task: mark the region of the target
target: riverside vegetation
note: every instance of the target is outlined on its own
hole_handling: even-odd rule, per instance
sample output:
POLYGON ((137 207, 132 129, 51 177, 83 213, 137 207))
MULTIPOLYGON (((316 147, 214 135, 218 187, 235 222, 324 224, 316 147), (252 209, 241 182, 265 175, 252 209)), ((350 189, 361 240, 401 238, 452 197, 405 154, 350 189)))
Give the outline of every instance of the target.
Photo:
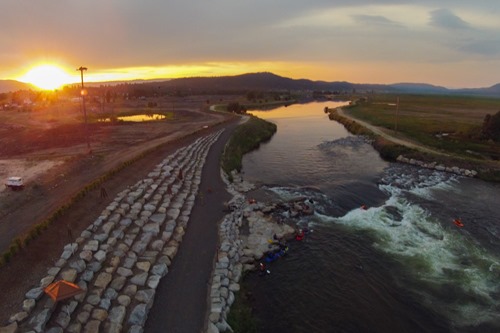
POLYGON ((373 133, 356 122, 341 116, 330 110, 330 119, 338 121, 354 134, 367 135, 372 139, 374 148, 378 150, 382 158, 391 161, 395 161, 399 155, 414 159, 428 162, 432 161, 446 165, 455 165, 462 168, 477 169, 479 178, 491 181, 500 181, 500 143, 492 138, 485 137, 484 128, 488 119, 494 118, 493 114, 497 113, 500 108, 500 100, 493 98, 484 98, 461 96, 409 95, 396 96, 392 95, 371 95, 361 99, 342 109, 350 115, 380 128, 389 135, 426 146, 439 152, 439 154, 426 153, 396 144, 380 136, 373 133))
MULTIPOLYGON (((261 143, 269 140, 277 130, 277 126, 273 123, 252 116, 247 122, 241 125, 235 130, 224 151, 221 162, 221 166, 227 175, 230 181, 232 181, 232 170, 241 171, 243 155, 259 147, 261 143)), ((242 333, 253 333, 257 332, 257 322, 252 313, 252 309, 246 297, 246 293, 243 288, 237 294, 228 317, 228 322, 235 332, 242 333)))
POLYGON ((260 143, 267 141, 273 136, 277 129, 277 127, 274 123, 268 122, 256 117, 252 116, 246 123, 241 125, 235 130, 224 151, 221 162, 222 168, 228 175, 229 179, 232 180, 231 171, 234 170, 241 171, 242 165, 242 159, 243 155, 259 147, 260 143))

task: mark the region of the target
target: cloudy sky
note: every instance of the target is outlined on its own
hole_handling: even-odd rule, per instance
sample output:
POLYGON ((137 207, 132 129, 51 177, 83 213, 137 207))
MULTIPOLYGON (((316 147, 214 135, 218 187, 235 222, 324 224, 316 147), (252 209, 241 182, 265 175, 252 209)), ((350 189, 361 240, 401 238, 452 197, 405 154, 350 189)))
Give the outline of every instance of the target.
POLYGON ((72 74, 81 65, 88 67, 87 76, 96 80, 107 79, 229 75, 250 72, 270 71, 287 77, 331 81, 348 81, 358 83, 424 82, 453 88, 490 86, 500 82, 500 1, 494 0, 129 0, 0 0, 0 79, 17 78, 34 66, 46 63, 58 65, 72 74))

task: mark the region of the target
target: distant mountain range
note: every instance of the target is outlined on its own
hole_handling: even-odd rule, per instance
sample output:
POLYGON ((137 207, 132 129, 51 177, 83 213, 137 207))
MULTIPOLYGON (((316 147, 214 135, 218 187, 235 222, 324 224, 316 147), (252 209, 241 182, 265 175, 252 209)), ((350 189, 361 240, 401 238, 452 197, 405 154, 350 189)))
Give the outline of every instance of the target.
MULTIPOLYGON (((253 73, 232 76, 210 77, 194 77, 165 80, 145 80, 93 83, 87 83, 93 86, 104 84, 110 85, 125 84, 135 84, 144 87, 169 88, 197 93, 230 92, 278 90, 285 91, 304 91, 361 92, 394 93, 451 94, 456 94, 490 96, 500 96, 500 83, 490 87, 483 88, 453 89, 422 83, 371 84, 361 84, 342 81, 327 82, 323 81, 314 81, 306 79, 293 79, 280 76, 267 72, 253 73)), ((31 85, 12 80, 0 80, 0 92, 14 91, 22 89, 35 89, 31 85)))
POLYGON ((316 91, 349 92, 355 91, 360 92, 367 92, 372 91, 380 93, 412 93, 435 94, 464 94, 473 95, 496 96, 500 97, 500 84, 485 88, 455 89, 450 89, 445 87, 422 83, 371 84, 361 84, 342 81, 327 82, 325 81, 314 81, 306 79, 292 79, 276 75, 272 73, 265 72, 263 73, 253 73, 234 76, 180 78, 161 83, 162 86, 177 87, 180 89, 184 89, 188 88, 194 90, 212 89, 227 90, 288 90, 292 91, 305 90, 316 91))
POLYGON ((0 93, 3 93, 13 91, 23 90, 36 89, 33 85, 14 80, 0 80, 0 93))

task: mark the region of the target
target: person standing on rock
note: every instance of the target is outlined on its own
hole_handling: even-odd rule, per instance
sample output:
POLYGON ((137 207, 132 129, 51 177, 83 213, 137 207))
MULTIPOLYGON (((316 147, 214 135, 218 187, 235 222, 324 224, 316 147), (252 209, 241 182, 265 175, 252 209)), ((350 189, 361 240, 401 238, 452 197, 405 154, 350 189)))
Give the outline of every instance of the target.
POLYGON ((202 206, 204 206, 204 195, 203 191, 199 191, 199 196, 201 203, 202 206))
POLYGON ((74 242, 73 241, 73 236, 71 227, 69 223, 67 225, 67 233, 69 240, 70 243, 74 242))
POLYGON ((105 188, 101 186, 100 191, 100 201, 102 201, 102 200, 107 198, 108 196, 107 192, 105 188))
POLYGON ((261 262, 260 264, 259 262, 259 276, 263 276, 267 274, 270 274, 270 271, 266 269, 266 268, 265 264, 261 262))

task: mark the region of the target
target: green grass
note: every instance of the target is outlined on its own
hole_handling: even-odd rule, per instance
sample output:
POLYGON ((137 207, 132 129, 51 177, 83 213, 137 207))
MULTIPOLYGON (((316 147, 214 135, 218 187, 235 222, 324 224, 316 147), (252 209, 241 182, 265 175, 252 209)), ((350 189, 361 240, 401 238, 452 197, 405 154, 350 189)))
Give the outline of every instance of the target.
POLYGON ((229 175, 232 170, 241 171, 243 155, 259 147, 261 142, 265 142, 271 138, 277 130, 277 126, 274 124, 253 116, 252 115, 248 121, 237 128, 226 146, 223 154, 221 160, 222 169, 229 175))
POLYGON ((411 95, 405 95, 399 96, 399 112, 396 106, 397 97, 392 95, 375 95, 369 97, 368 101, 348 108, 348 113, 357 118, 386 129, 390 133, 395 134, 396 120, 397 118, 397 135, 447 153, 468 158, 481 156, 485 159, 500 160, 500 144, 480 140, 479 135, 482 123, 486 114, 495 114, 500 108, 500 99, 457 96, 411 95), (437 136, 445 132, 447 136, 437 136))
MULTIPOLYGON (((267 101, 255 102, 251 102, 244 100, 246 101, 238 101, 241 106, 248 110, 266 110, 275 108, 296 103, 296 100, 280 101, 267 101)), ((213 106, 215 110, 218 111, 226 112, 228 104, 217 104, 213 106)))
POLYGON ((287 106, 296 103, 296 100, 289 100, 287 101, 278 101, 250 102, 246 102, 242 103, 244 107, 248 110, 270 109, 271 109, 287 105, 287 106))
POLYGON ((239 292, 235 294, 235 300, 228 315, 227 321, 230 326, 235 333, 257 333, 258 331, 259 321, 253 316, 252 309, 250 302, 247 298, 247 294, 245 284, 241 283, 241 288, 239 292))
MULTIPOLYGON (((366 100, 343 108, 348 113, 356 118, 386 129, 388 134, 424 145, 446 154, 438 155, 421 152, 392 143, 372 133, 367 134, 374 140, 373 145, 383 158, 393 162, 399 155, 427 162, 434 162, 449 166, 456 166, 479 171, 478 177, 484 180, 500 182, 500 144, 490 141, 481 140, 480 130, 486 114, 495 115, 500 109, 500 99, 495 98, 456 96, 418 95, 382 95, 362 96, 366 100), (396 116, 398 116, 398 129, 396 133, 396 116), (399 96, 399 113, 396 105, 399 96), (440 136, 443 132, 448 135, 440 136)), ((332 111, 330 118, 341 123, 351 132, 355 134, 366 134, 367 130, 356 122, 342 117, 332 111)))

